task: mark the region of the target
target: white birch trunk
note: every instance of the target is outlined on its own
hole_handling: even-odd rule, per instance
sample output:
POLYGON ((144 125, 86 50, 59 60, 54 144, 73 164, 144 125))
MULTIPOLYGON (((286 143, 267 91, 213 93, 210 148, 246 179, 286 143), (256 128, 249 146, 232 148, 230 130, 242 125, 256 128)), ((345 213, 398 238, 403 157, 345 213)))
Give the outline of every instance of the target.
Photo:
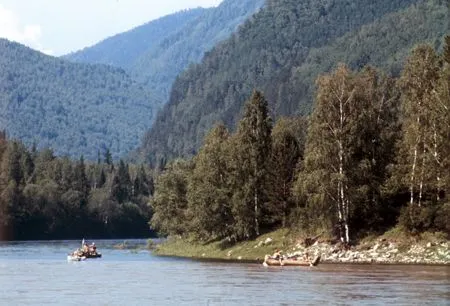
POLYGON ((423 183, 424 177, 423 179, 424 174, 425 162, 426 157, 425 154, 425 145, 423 145, 422 160, 421 170, 420 174, 419 183, 419 191, 418 206, 421 207, 421 203, 423 191, 423 183))
POLYGON ((440 199, 440 170, 439 172, 440 165, 438 151, 437 146, 438 148, 437 139, 437 134, 436 125, 437 124, 433 123, 433 139, 434 151, 433 153, 436 165, 436 200, 439 201, 440 199))
MULTIPOLYGON (((413 161, 410 179, 410 205, 413 205, 414 201, 414 188, 415 172, 417 160, 417 149, 418 143, 420 139, 420 136, 417 136, 416 142, 414 146, 413 161)), ((420 118, 418 115, 417 120, 417 124, 419 127, 420 122, 420 118)))
MULTIPOLYGON (((342 136, 341 134, 338 143, 339 170, 338 187, 339 188, 338 207, 339 221, 341 241, 345 243, 347 242, 342 231, 342 225, 346 226, 345 203, 345 197, 343 180, 344 172, 344 152, 342 136)), ((342 134, 343 127, 344 123, 343 103, 341 98, 340 103, 340 133, 342 134)))

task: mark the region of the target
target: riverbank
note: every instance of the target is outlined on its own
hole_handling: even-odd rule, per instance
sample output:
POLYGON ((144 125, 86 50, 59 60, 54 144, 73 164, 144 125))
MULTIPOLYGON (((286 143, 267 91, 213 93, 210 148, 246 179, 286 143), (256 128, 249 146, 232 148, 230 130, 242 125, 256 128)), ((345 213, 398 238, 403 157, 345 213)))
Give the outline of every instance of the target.
POLYGON ((373 236, 367 237, 354 246, 346 247, 339 243, 332 243, 328 240, 319 237, 310 241, 298 234, 294 234, 285 229, 281 229, 261 236, 254 240, 242 242, 233 245, 225 241, 218 241, 203 243, 177 237, 170 237, 165 242, 154 247, 154 254, 164 256, 173 256, 190 258, 220 260, 262 262, 266 254, 272 254, 277 249, 282 250, 285 255, 301 255, 307 253, 310 257, 321 256, 321 262, 330 263, 366 263, 389 264, 423 264, 450 265, 450 241, 441 233, 424 233, 414 236, 406 234, 398 229, 394 229, 380 236, 373 236))

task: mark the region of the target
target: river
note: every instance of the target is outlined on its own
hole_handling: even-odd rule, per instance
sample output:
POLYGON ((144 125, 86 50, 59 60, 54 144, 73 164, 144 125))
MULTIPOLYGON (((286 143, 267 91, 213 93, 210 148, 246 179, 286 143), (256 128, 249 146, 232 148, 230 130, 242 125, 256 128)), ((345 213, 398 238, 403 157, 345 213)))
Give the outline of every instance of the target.
MULTIPOLYGON (((354 265, 339 265, 323 264, 316 267, 264 267, 259 264, 203 262, 173 258, 157 257, 145 250, 115 250, 114 245, 124 241, 95 241, 103 257, 99 259, 90 259, 83 262, 67 262, 67 253, 79 246, 80 241, 0 242, 0 305, 192 305, 362 305, 450 305, 450 267, 434 266, 354 265)), ((145 240, 128 240, 129 244, 145 244, 145 240)))

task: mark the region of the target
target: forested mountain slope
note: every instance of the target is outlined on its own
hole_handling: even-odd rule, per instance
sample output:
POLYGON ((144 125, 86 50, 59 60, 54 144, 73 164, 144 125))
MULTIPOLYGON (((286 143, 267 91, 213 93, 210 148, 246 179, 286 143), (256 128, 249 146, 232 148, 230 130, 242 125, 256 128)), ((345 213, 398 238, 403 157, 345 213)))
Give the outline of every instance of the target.
POLYGON ((40 147, 51 147, 56 154, 78 157, 82 154, 89 159, 96 159, 98 150, 102 151, 108 148, 116 158, 126 153, 137 145, 145 130, 150 127, 157 107, 152 101, 150 93, 135 82, 121 69, 103 65, 78 64, 45 55, 19 44, 0 38, 0 130, 5 130, 10 138, 17 138, 29 145, 35 143, 40 147))
POLYGON ((179 31, 167 37, 158 45, 137 59, 131 69, 131 74, 149 86, 152 91, 159 95, 164 102, 168 100, 171 87, 178 74, 187 68, 189 64, 200 62, 206 52, 210 50, 219 42, 230 37, 231 34, 236 31, 236 28, 252 15, 264 4, 265 0, 224 0, 217 8, 213 8, 206 10, 196 19, 187 24, 179 31))
POLYGON ((160 101, 166 102, 169 96, 169 92, 173 82, 178 74, 186 68, 191 63, 196 63, 201 60, 205 52, 209 51, 216 43, 229 37, 236 29, 241 24, 264 4, 265 0, 224 0, 218 7, 203 9, 190 10, 167 16, 116 36, 107 39, 93 46, 65 56, 70 60, 92 63, 102 63, 114 65, 124 68, 140 81, 147 85, 153 93, 159 97, 160 101))
POLYGON ((192 155, 200 145, 205 134, 215 122, 222 121, 229 127, 233 127, 239 118, 244 102, 255 88, 263 91, 269 102, 271 110, 275 116, 309 112, 316 78, 320 73, 327 72, 339 62, 347 63, 351 68, 359 68, 367 64, 385 68, 388 72, 397 73, 404 60, 407 51, 420 42, 431 42, 439 45, 448 28, 448 2, 441 0, 393 0, 368 1, 328 0, 320 1, 269 0, 263 9, 241 27, 237 33, 207 54, 200 64, 191 67, 179 76, 173 86, 169 102, 159 114, 151 130, 147 134, 139 151, 141 158, 154 161, 161 158, 192 155))
POLYGON ((64 58, 77 62, 98 63, 111 65, 125 68, 131 66, 139 56, 145 54, 148 50, 157 45, 165 38, 175 33, 185 26, 189 22, 199 17, 206 9, 198 8, 179 12, 166 16, 137 27, 129 31, 112 36, 90 47, 87 47, 81 50, 64 56, 64 58))

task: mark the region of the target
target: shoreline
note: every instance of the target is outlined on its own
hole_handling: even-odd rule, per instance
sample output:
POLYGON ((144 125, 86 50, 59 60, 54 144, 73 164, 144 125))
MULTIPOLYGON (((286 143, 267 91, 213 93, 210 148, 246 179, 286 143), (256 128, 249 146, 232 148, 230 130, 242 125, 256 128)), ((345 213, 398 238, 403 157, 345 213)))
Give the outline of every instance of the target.
MULTIPOLYGON (((427 266, 446 267, 450 267, 450 262, 444 263, 436 263, 414 262, 394 262, 396 261, 388 262, 356 262, 324 261, 321 260, 318 265, 347 265, 366 266, 370 265, 389 266, 427 266)), ((264 260, 253 259, 234 259, 199 257, 191 257, 176 255, 167 255, 155 254, 155 256, 161 257, 181 259, 185 260, 203 262, 217 263, 238 264, 255 264, 262 265, 264 260)), ((280 267, 284 267, 291 268, 296 266, 270 266, 273 268, 280 267)), ((316 268, 314 267, 304 266, 301 268, 316 268)))
POLYGON ((427 234, 416 242, 403 238, 388 238, 384 235, 374 238, 363 240, 358 244, 350 247, 345 247, 339 243, 332 243, 325 241, 317 240, 311 245, 305 247, 303 240, 289 234, 284 229, 260 236, 254 240, 241 242, 233 245, 227 245, 222 242, 217 242, 202 243, 178 237, 171 237, 162 243, 154 246, 153 253, 158 256, 173 257, 194 260, 214 262, 243 263, 263 263, 265 254, 273 254, 275 249, 282 250, 284 255, 291 256, 302 256, 306 253, 311 258, 321 255, 320 264, 391 265, 415 265, 450 266, 450 241, 442 238, 438 235, 427 234))

